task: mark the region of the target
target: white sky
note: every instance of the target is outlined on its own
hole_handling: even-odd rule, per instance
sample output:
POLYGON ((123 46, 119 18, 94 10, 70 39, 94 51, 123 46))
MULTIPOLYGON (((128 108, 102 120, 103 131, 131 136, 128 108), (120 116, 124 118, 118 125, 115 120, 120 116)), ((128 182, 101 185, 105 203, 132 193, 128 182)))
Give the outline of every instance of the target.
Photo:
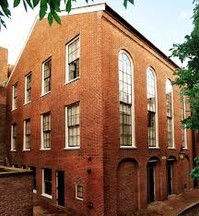
MULTIPOLYGON (((184 41, 184 36, 192 31, 192 22, 191 18, 193 9, 192 0, 135 0, 135 4, 134 6, 129 3, 127 10, 123 6, 123 0, 95 0, 91 3, 107 2, 110 6, 133 26, 142 34, 161 50, 167 55, 171 55, 169 50, 174 43, 180 43, 184 41)), ((31 8, 27 14, 22 5, 12 10, 12 20, 7 20, 7 29, 2 29, 0 32, 0 46, 8 48, 9 52, 9 63, 14 64, 16 61, 26 40, 35 19, 38 10, 31 11, 31 8)), ((77 0, 77 3, 74 3, 74 5, 86 5, 85 0, 77 0)), ((178 60, 173 60, 176 61, 178 64, 178 60)), ((57 25, 56 23, 53 24, 57 25)))

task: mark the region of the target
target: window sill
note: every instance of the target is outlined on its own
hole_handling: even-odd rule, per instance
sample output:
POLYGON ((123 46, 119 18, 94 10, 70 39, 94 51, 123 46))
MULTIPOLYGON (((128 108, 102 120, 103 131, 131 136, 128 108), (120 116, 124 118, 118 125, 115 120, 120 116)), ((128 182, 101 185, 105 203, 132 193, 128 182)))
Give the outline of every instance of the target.
POLYGON ((23 104, 24 106, 30 104, 31 102, 32 101, 27 101, 29 102, 26 102, 23 104))
POLYGON ((69 83, 75 82, 75 81, 80 79, 80 77, 78 77, 76 78, 66 82, 65 83, 64 85, 71 84, 69 83))
POLYGON ((169 150, 176 150, 176 148, 174 147, 168 147, 169 150))
POLYGON ((159 150, 161 148, 159 147, 150 147, 150 146, 147 148, 151 149, 155 149, 159 150))
POLYGON ((83 201, 83 198, 76 197, 77 200, 82 201, 83 201))
POLYGON ((121 149, 137 149, 137 147, 133 146, 120 146, 121 149))
POLYGON ((52 92, 50 91, 48 92, 47 92, 43 94, 40 95, 40 98, 44 97, 50 94, 52 92))
POLYGON ((76 147, 65 147, 64 150, 76 150, 80 149, 80 146, 76 147))
POLYGON ((11 111, 12 112, 18 109, 16 108, 12 108, 11 111))
POLYGON ((36 189, 35 189, 33 189, 33 193, 35 193, 36 195, 37 191, 36 189))
POLYGON ((18 150, 11 149, 10 151, 12 152, 16 152, 18 150))
POLYGON ((30 149, 24 149, 21 151, 26 152, 30 152, 30 149))
POLYGON ((51 199, 52 199, 52 195, 46 194, 44 193, 40 194, 44 197, 51 199))
POLYGON ((39 150, 44 151, 48 151, 52 149, 50 148, 42 148, 39 150))

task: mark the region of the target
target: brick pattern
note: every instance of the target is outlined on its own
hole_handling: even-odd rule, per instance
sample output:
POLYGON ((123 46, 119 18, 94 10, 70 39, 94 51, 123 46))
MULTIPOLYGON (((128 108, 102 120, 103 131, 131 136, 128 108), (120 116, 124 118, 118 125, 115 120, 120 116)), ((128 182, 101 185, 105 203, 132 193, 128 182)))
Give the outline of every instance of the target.
POLYGON ((167 141, 165 82, 168 78, 172 79, 175 67, 164 58, 143 40, 139 38, 106 12, 96 12, 63 17, 61 26, 57 25, 49 27, 46 20, 37 22, 23 52, 7 87, 7 103, 8 119, 6 134, 8 152, 10 148, 10 128, 12 123, 17 123, 18 127, 17 134, 17 152, 10 152, 11 163, 20 165, 33 166, 37 167, 37 195, 42 194, 42 168, 52 168, 52 203, 57 205, 56 196, 56 171, 64 171, 65 191, 65 207, 86 215, 116 215, 122 208, 118 202, 125 200, 124 204, 133 204, 125 210, 129 212, 147 206, 147 164, 150 158, 155 157, 158 162, 155 172, 156 183, 155 196, 157 201, 167 198, 167 171, 166 166, 169 156, 175 157, 175 173, 174 193, 182 193, 185 183, 188 188, 193 186, 189 178, 181 178, 180 172, 183 176, 190 171, 192 158, 191 143, 191 137, 188 133, 188 149, 186 153, 186 160, 180 161, 178 156, 181 146, 180 109, 180 101, 178 95, 178 89, 174 87, 175 138, 175 149, 168 150, 167 141), (119 107, 118 54, 122 49, 127 51, 131 57, 134 66, 135 104, 135 137, 137 149, 121 149, 119 131, 119 107), (158 99, 159 149, 149 149, 147 142, 147 111, 146 88, 146 69, 151 66, 157 75, 158 99), (76 103, 80 104, 80 132, 81 138, 79 150, 64 150, 65 144, 65 106, 76 103), (65 84, 65 45, 78 35, 80 39, 80 78, 68 84, 65 84), (51 135, 51 150, 45 151, 41 149, 41 114, 51 111, 52 122, 51 135), (50 57, 52 58, 51 92, 41 97, 42 63, 50 57), (31 149, 28 153, 23 151, 23 120, 31 118, 31 149), (32 83, 31 102, 24 106, 24 89, 25 75, 32 71, 32 83), (12 87, 16 82, 18 87, 17 109, 11 112, 11 95, 12 87), (79 181, 84 187, 84 201, 75 199, 75 185, 79 181), (126 198, 119 197, 124 188, 126 198), (133 178, 132 182, 128 183, 127 178, 133 178), (134 189, 129 191, 124 185, 129 187, 134 189), (123 169, 128 170, 123 176, 123 169), (122 164, 126 160, 131 162, 122 164))
POLYGON ((11 216, 22 215, 26 215, 30 216, 33 215, 33 205, 32 184, 32 177, 31 173, 19 173, 3 175, 0 172, 0 215, 7 215, 11 216))

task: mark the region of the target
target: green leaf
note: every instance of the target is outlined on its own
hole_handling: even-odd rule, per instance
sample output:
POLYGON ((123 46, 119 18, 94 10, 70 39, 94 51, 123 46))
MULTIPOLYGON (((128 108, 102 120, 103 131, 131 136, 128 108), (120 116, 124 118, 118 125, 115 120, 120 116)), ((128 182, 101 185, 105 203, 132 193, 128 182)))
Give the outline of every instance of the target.
POLYGON ((51 26, 53 22, 53 17, 50 12, 48 15, 48 22, 50 25, 51 26))
POLYGON ((23 4, 26 12, 27 12, 27 6, 25 0, 23 0, 23 4))
POLYGON ((47 0, 41 0, 40 5, 40 9, 39 14, 40 20, 43 19, 46 14, 47 10, 47 0))
POLYGON ((39 4, 40 0, 33 0, 33 7, 35 7, 39 4))
POLYGON ((11 15, 11 13, 8 7, 4 6, 2 6, 2 9, 5 15, 9 18, 11 15))
POLYGON ((69 13, 71 11, 72 5, 72 0, 67 0, 66 9, 67 12, 69 13))
POLYGON ((20 1, 21 0, 14 0, 14 7, 17 7, 19 5, 20 1))
POLYGON ((32 6, 31 0, 26 0, 26 1, 29 6, 29 7, 33 9, 33 4, 32 6))
POLYGON ((55 12, 57 11, 52 10, 51 13, 56 22, 61 25, 61 20, 57 13, 55 12))
POLYGON ((127 3, 130 2, 132 4, 134 4, 134 0, 124 0, 123 4, 126 9, 127 7, 127 3))

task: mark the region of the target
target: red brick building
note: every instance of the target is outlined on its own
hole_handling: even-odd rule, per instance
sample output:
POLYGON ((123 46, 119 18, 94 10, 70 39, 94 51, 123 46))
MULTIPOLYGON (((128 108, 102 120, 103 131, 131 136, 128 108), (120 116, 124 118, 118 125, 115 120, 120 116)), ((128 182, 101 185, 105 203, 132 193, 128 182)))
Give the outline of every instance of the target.
POLYGON ((177 65, 107 5, 101 4, 85 7, 74 9, 71 14, 62 16, 62 25, 49 26, 46 20, 36 22, 19 59, 7 83, 7 146, 10 160, 12 165, 30 167, 35 172, 34 185, 34 191, 36 195, 48 200, 56 205, 74 209, 84 215, 128 215, 156 200, 164 200, 171 194, 177 194, 192 187, 192 182, 188 175, 192 165, 192 149, 191 134, 187 131, 182 129, 180 121, 184 114, 184 104, 179 95, 179 90, 170 84, 177 65))

